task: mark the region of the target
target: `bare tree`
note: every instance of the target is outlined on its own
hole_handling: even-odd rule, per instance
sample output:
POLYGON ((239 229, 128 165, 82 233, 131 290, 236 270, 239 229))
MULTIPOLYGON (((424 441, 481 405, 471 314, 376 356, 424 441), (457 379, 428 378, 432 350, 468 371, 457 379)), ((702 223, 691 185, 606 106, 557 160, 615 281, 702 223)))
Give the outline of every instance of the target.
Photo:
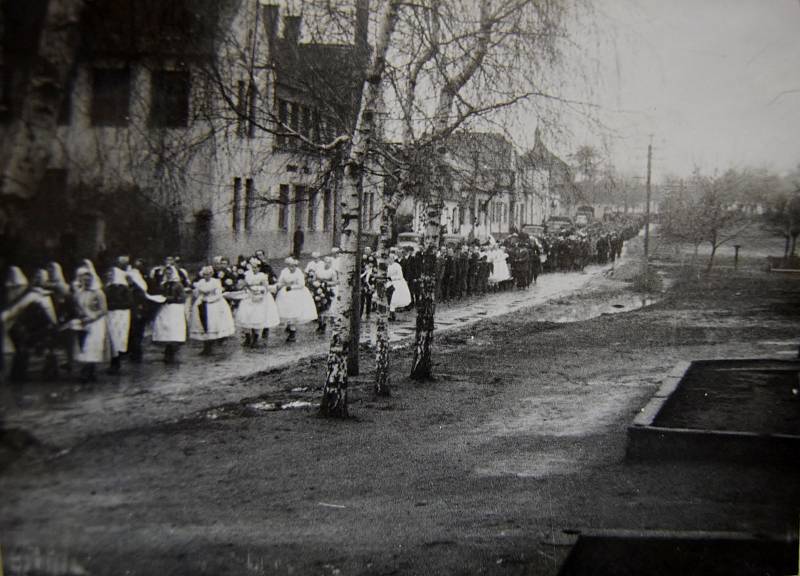
POLYGON ((340 273, 344 273, 345 281, 341 283, 337 296, 336 313, 327 364, 327 370, 320 410, 324 416, 343 417, 348 416, 347 399, 348 370, 347 363, 348 350, 352 346, 357 346, 359 342, 353 342, 350 324, 345 315, 353 312, 353 288, 360 279, 360 272, 357 267, 358 233, 357 225, 361 218, 359 191, 362 185, 367 157, 374 143, 385 68, 387 56, 397 24, 401 0, 390 0, 383 15, 377 40, 364 84, 364 93, 353 139, 345 167, 345 177, 343 183, 342 218, 342 257, 340 273))
MULTIPOLYGON (((14 83, 15 96, 12 105, 11 123, 0 132, 0 195, 7 210, 12 199, 27 200, 34 196, 43 177, 51 152, 51 142, 56 129, 58 111, 65 93, 68 77, 76 58, 80 40, 79 31, 80 18, 84 7, 84 0, 53 0, 48 2, 40 23, 33 28, 38 34, 38 42, 34 41, 33 51, 28 56, 27 62, 7 62, 7 66, 14 67, 18 78, 14 83)), ((17 219, 17 214, 8 214, 3 209, 0 216, 4 230, 17 219)), ((6 29, 5 34, 13 32, 6 29)))

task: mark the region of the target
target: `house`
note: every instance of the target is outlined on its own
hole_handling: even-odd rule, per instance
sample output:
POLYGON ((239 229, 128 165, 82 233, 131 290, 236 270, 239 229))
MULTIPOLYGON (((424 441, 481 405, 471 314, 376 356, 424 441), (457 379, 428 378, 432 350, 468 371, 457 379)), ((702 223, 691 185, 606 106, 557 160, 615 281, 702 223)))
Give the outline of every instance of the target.
MULTIPOLYGON (((296 228, 304 230, 303 252, 326 251, 337 242, 337 191, 333 155, 317 147, 353 130, 367 58, 367 0, 357 2, 353 41, 343 44, 302 42, 302 19, 256 0, 87 0, 81 24, 81 43, 60 114, 50 160, 40 192, 25 214, 32 227, 22 240, 22 252, 32 261, 94 257, 99 253, 126 253, 153 258, 176 252, 191 260, 204 261, 214 254, 248 254, 261 247, 273 258, 292 253, 296 228)), ((12 11, 19 28, 4 26, 0 120, 14 113, 15 83, 11 76, 30 41, 24 31, 34 25, 42 0, 25 3, 3 2, 3 11, 12 11)))
MULTIPOLYGON (((498 240, 528 224, 542 224, 552 215, 564 215, 571 209, 574 187, 570 170, 566 163, 546 148, 537 129, 534 147, 523 155, 516 151, 512 143, 500 134, 466 131, 454 133, 447 142, 445 161, 444 192, 441 224, 445 234, 456 235, 465 240, 473 238, 484 242, 490 235, 498 240)), ((414 231, 420 232, 424 226, 424 205, 418 199, 407 199, 405 209, 414 213, 414 231)))
POLYGON ((519 205, 522 210, 515 221, 519 227, 528 224, 544 224, 552 216, 572 216, 577 193, 571 169, 567 163, 547 148, 542 139, 540 129, 536 127, 534 145, 532 149, 521 155, 518 162, 519 178, 518 193, 527 200, 519 205))
MULTIPOLYGON (((452 134, 447 142, 444 163, 441 223, 444 234, 483 240, 487 239, 489 234, 500 236, 507 234, 512 223, 510 215, 514 213, 515 162, 513 145, 500 134, 463 131, 452 134)), ((425 225, 424 204, 420 199, 407 198, 399 212, 413 212, 413 230, 421 233, 425 225)))

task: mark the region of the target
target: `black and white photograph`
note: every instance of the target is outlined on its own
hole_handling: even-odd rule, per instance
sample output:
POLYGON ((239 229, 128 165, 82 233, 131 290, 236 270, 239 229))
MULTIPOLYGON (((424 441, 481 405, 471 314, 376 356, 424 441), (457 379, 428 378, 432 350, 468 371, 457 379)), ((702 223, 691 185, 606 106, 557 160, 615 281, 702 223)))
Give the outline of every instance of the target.
POLYGON ((0 0, 0 576, 533 576, 797 576, 800 565, 800 0, 0 0))

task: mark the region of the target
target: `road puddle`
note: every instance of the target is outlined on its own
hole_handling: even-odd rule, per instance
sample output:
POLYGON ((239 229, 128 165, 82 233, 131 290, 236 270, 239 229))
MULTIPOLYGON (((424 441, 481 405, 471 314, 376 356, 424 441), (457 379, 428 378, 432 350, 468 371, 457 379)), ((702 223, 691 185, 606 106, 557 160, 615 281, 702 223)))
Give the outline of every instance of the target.
POLYGON ((558 323, 568 323, 589 320, 604 315, 634 311, 656 303, 658 299, 652 297, 635 294, 622 294, 610 299, 597 300, 593 299, 584 301, 578 300, 553 302, 535 308, 534 313, 537 320, 558 323))

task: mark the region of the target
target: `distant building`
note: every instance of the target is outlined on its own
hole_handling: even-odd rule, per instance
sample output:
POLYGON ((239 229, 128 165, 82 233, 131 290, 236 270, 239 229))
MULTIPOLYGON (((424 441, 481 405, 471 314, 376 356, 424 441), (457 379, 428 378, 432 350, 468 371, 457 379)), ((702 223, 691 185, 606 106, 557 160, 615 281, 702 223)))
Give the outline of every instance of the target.
MULTIPOLYGON (((232 0, 88 0, 82 26, 82 42, 59 118, 59 126, 43 185, 26 216, 32 225, 21 249, 31 260, 76 258, 123 252, 155 258, 171 252, 199 262, 215 254, 234 256, 263 248, 274 258, 292 253, 296 228, 304 230, 303 252, 327 251, 337 242, 338 200, 329 156, 303 141, 328 142, 353 130, 369 50, 367 44, 367 1, 358 1, 352 44, 303 43, 300 16, 281 15, 278 6, 232 0)), ((14 115, 17 81, 12 74, 31 43, 26 31, 35 26, 43 2, 36 0, 29 3, 3 2, 4 18, 0 123, 14 115)))
POLYGON ((576 206, 577 191, 569 165, 546 147, 542 140, 538 126, 535 132, 534 147, 519 158, 519 193, 526 198, 525 209, 519 221, 525 224, 543 224, 552 216, 572 216, 576 206))
MULTIPOLYGON (((511 142, 500 134, 463 131, 453 134, 447 142, 445 187, 441 223, 444 234, 484 242, 490 237, 501 240, 514 229, 520 230, 527 225, 542 225, 550 216, 570 214, 575 193, 575 188, 568 165, 546 148, 537 129, 534 148, 523 154, 518 153, 511 142)), ((406 199, 403 205, 404 211, 413 213, 413 231, 422 233, 425 222, 423 202, 417 199, 406 199)))

